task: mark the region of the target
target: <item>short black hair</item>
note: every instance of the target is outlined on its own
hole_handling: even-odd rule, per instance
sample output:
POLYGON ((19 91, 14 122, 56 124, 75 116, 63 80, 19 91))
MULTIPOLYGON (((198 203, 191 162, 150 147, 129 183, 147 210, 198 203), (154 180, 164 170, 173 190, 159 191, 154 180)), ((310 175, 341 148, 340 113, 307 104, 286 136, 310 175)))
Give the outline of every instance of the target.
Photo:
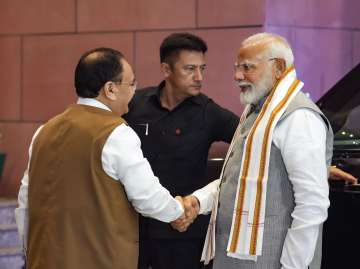
POLYGON ((96 48, 86 52, 81 57, 76 67, 75 72, 75 84, 76 92, 79 97, 90 98, 94 98, 98 96, 101 89, 107 81, 121 81, 122 78, 123 66, 121 61, 124 57, 122 53, 114 49, 101 47, 102 48, 96 48))
POLYGON ((205 41, 199 37, 189 33, 173 33, 164 39, 160 47, 160 59, 161 63, 165 62, 172 66, 181 51, 185 50, 190 51, 195 51, 199 52, 206 53, 207 49, 207 46, 205 41))

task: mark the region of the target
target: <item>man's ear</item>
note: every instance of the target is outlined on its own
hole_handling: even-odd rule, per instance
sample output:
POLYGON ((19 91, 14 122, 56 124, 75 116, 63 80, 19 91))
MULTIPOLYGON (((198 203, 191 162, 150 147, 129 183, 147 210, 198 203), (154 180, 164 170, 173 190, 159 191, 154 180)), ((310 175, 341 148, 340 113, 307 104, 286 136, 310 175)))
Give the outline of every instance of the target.
POLYGON ((104 96, 108 99, 112 101, 115 101, 117 97, 116 96, 116 91, 118 90, 114 83, 110 81, 109 81, 105 83, 103 87, 104 96))
POLYGON ((172 71, 170 65, 167 63, 163 62, 160 67, 161 71, 163 74, 165 78, 169 77, 172 71))
POLYGON ((285 60, 280 58, 276 58, 275 61, 275 65, 276 69, 275 73, 276 79, 280 79, 282 75, 286 70, 286 64, 285 60))

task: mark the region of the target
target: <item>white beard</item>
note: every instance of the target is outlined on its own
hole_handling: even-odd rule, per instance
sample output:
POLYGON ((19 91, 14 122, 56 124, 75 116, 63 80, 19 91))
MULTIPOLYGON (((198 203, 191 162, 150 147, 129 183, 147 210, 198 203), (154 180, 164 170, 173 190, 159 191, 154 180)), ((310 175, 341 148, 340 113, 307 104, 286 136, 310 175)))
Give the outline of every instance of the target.
POLYGON ((240 81, 238 84, 239 87, 249 87, 245 91, 241 91, 240 94, 240 100, 242 104, 256 104, 264 97, 269 93, 272 88, 274 84, 271 73, 269 72, 265 74, 264 74, 263 78, 257 82, 256 83, 252 83, 245 81, 240 81))

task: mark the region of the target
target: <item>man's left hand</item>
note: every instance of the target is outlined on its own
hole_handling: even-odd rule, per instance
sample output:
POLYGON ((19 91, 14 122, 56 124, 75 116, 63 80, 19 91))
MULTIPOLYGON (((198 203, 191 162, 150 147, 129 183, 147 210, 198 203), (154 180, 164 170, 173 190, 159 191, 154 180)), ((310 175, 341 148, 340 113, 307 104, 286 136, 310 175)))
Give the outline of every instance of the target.
POLYGON ((329 173, 329 180, 343 180, 348 183, 351 184, 355 184, 358 182, 357 178, 356 178, 350 174, 340 169, 335 166, 330 166, 329 173))

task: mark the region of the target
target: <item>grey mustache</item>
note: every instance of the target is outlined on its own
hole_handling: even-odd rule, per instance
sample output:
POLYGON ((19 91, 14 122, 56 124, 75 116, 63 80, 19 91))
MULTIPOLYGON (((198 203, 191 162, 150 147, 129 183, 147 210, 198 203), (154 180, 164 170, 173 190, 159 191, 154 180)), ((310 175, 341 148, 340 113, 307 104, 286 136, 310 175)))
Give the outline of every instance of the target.
POLYGON ((245 87, 249 86, 252 87, 252 84, 248 83, 240 82, 236 84, 240 87, 244 87, 245 85, 245 87))

